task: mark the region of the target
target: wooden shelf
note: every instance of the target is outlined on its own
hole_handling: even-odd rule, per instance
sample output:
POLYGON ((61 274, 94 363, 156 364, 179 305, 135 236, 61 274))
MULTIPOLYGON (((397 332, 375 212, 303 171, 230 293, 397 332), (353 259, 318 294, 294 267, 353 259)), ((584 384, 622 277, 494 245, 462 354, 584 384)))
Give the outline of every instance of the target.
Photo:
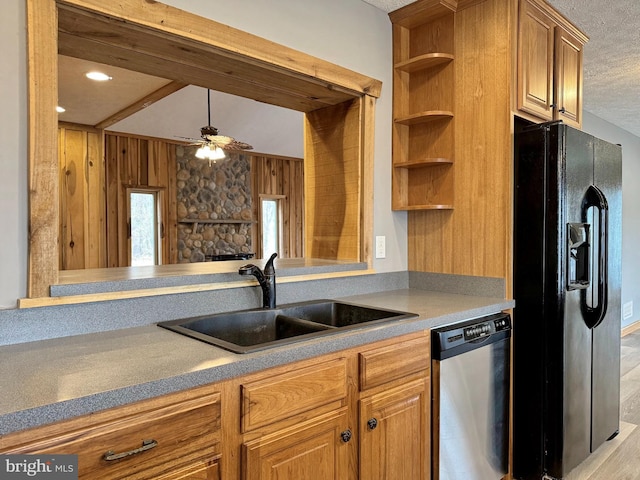
POLYGON ((455 58, 452 54, 444 53, 427 53, 395 64, 395 69, 410 73, 435 67, 450 62, 455 58))
POLYGON ((454 52, 454 17, 457 1, 443 0, 417 0, 413 4, 390 14, 394 29, 394 113, 392 177, 392 209, 409 211, 424 210, 432 211, 452 210, 454 201, 454 172, 455 144, 453 107, 455 103, 454 52))
POLYGON ((422 160, 411 161, 396 163, 393 166, 396 168, 403 168, 407 169, 416 168, 435 167, 445 165, 452 165, 454 161, 446 158, 427 158, 422 160))
POLYGON ((439 110, 431 110, 429 111, 425 111, 394 119, 394 122, 405 125, 412 125, 431 122, 441 120, 448 120, 453 118, 453 112, 449 111, 439 110))
POLYGON ((412 28, 432 21, 440 17, 454 13, 456 11, 458 2, 452 2, 444 0, 418 0, 397 10, 391 12, 389 16, 392 23, 407 28, 412 28))
POLYGON ((418 205, 394 206, 393 210, 404 210, 408 211, 415 210, 453 210, 453 205, 445 204, 421 204, 423 205, 418 205))

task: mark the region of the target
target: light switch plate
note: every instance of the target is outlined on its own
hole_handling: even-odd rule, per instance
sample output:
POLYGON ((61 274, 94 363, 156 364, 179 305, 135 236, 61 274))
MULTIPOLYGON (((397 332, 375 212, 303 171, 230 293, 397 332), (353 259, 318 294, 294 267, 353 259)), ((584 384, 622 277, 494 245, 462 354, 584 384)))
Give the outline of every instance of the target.
POLYGON ((628 302, 623 305, 623 319, 627 319, 633 316, 633 302, 628 302))
POLYGON ((386 258, 386 237, 384 236, 376 236, 376 258, 379 259, 386 258))

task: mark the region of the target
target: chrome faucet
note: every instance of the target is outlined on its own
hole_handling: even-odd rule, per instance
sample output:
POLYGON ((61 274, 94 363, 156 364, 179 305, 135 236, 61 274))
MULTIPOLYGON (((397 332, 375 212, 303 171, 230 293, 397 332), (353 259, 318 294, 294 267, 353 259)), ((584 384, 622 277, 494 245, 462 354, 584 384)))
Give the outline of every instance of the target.
POLYGON ((273 253, 266 263, 263 271, 257 266, 253 264, 248 264, 241 267, 238 272, 241 275, 252 275, 256 277, 263 291, 263 308, 270 308, 272 309, 276 307, 276 276, 273 264, 274 259, 278 256, 277 253, 273 253))

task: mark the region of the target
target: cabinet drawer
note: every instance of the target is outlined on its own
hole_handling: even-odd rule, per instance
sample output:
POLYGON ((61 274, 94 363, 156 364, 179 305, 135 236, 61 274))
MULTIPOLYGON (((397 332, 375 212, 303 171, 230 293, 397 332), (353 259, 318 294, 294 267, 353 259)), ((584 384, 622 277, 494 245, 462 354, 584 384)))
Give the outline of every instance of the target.
POLYGON ((220 395, 216 393, 171 404, 160 404, 156 401, 145 402, 122 408, 122 417, 84 428, 65 430, 64 424, 60 424, 60 435, 32 443, 10 453, 37 453, 78 454, 79 479, 156 479, 174 470, 180 470, 191 464, 211 463, 217 456, 220 439, 220 395), (106 460, 107 456, 113 457, 123 453, 136 452, 118 459, 106 460), (140 451, 144 441, 150 443, 153 447, 140 451))
POLYGON ((391 381, 422 370, 430 368, 430 346, 429 335, 422 337, 359 353, 360 373, 360 389, 365 390, 391 381))
POLYGON ((299 369, 242 385, 242 431, 246 432, 313 409, 345 398, 347 393, 347 376, 346 359, 341 358, 327 362, 299 369))

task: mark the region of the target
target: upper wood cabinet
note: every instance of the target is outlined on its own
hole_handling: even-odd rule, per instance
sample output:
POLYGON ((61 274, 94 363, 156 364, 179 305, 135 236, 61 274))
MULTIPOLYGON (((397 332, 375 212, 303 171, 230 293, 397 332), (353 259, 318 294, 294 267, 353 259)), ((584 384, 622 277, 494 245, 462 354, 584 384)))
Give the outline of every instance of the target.
POLYGON ((521 0, 519 13, 517 73, 517 108, 520 112, 546 121, 553 120, 561 120, 580 129, 582 121, 582 67, 583 47, 588 38, 541 0, 521 0))
POLYGON ((582 47, 588 38, 543 0, 419 0, 389 14, 394 28, 394 96, 392 209, 407 210, 409 270, 449 274, 506 278, 508 296, 511 288, 512 252, 513 132, 515 115, 537 123, 559 118, 572 125, 581 124, 582 47), (450 118, 408 125, 402 122, 414 120, 410 115, 430 110, 450 111, 450 118), (443 62, 435 65, 435 57, 443 62))

